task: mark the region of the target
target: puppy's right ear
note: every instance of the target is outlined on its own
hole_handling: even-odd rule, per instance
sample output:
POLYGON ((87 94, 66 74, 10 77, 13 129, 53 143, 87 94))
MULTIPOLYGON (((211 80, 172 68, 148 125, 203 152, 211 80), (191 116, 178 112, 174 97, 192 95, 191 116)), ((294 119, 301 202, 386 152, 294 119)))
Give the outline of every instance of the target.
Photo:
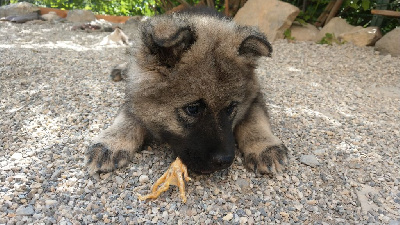
POLYGON ((238 49, 239 56, 243 56, 252 58, 256 58, 264 56, 268 57, 272 57, 271 56, 273 50, 271 45, 268 41, 266 36, 257 29, 258 28, 247 26, 238 26, 238 32, 244 35, 242 36, 243 40, 238 49))
POLYGON ((159 63, 164 66, 168 68, 172 68, 179 62, 181 58, 183 53, 188 50, 195 41, 195 34, 192 30, 190 26, 180 19, 172 16, 161 16, 163 17, 154 18, 147 21, 142 24, 141 29, 141 34, 142 40, 145 45, 149 50, 152 55, 156 56, 159 63))
POLYGON ((239 55, 243 55, 255 57, 259 57, 264 56, 271 57, 272 50, 272 46, 271 45, 268 41, 265 36, 259 33, 255 33, 246 37, 241 44, 238 51, 239 51, 239 55))

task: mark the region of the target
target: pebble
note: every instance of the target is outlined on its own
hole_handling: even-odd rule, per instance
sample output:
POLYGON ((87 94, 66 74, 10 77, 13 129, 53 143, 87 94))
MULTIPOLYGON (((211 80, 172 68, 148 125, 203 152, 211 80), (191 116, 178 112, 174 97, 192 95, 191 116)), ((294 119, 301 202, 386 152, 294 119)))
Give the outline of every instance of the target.
POLYGON ((243 191, 246 190, 250 188, 250 184, 248 180, 247 179, 239 178, 236 181, 236 183, 243 191))
POLYGON ((317 160, 316 156, 312 155, 302 155, 300 159, 300 162, 306 165, 313 167, 319 166, 320 165, 318 159, 317 160))
POLYGON ((54 205, 58 203, 57 200, 53 200, 49 199, 50 200, 45 200, 45 202, 46 206, 54 205))
POLYGON ((146 175, 140 175, 139 180, 139 182, 143 184, 149 182, 149 177, 146 175))
POLYGON ((225 221, 229 221, 233 218, 233 214, 231 213, 229 213, 225 215, 222 219, 225 221))
POLYGON ((326 152, 326 150, 324 149, 316 149, 318 150, 314 150, 313 153, 316 155, 320 156, 325 154, 326 152))
POLYGON ((12 160, 19 160, 23 159, 23 155, 20 153, 14 153, 11 157, 12 160))
POLYGON ((119 176, 115 176, 115 179, 118 185, 121 185, 124 181, 124 179, 119 176))
POLYGON ((241 224, 246 224, 248 222, 248 218, 246 217, 240 217, 239 222, 241 224))
POLYGON ((22 205, 18 207, 16 211, 16 214, 20 216, 30 216, 34 214, 35 212, 32 206, 30 205, 26 206, 22 205))

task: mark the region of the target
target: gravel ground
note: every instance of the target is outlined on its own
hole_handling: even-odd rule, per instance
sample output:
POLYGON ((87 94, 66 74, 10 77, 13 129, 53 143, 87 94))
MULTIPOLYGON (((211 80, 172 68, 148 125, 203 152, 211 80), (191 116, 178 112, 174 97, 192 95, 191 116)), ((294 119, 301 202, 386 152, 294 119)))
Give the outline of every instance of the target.
POLYGON ((365 224, 369 223, 400 224, 400 58, 381 55, 369 47, 362 48, 351 45, 331 46, 303 43, 274 42, 274 57, 261 60, 258 72, 268 98, 274 130, 290 150, 290 164, 284 173, 274 178, 258 176, 243 168, 242 157, 238 156, 230 169, 203 176, 189 173, 194 181, 187 183, 187 204, 182 204, 175 186, 154 201, 138 201, 137 193, 146 194, 174 159, 165 147, 152 146, 139 153, 128 167, 96 178, 88 175, 84 163, 84 152, 93 137, 111 124, 123 100, 123 82, 111 82, 109 76, 110 68, 123 60, 124 47, 97 45, 108 33, 70 31, 71 24, 14 24, 0 22, 0 143, 0 224, 91 224, 177 223, 182 224, 257 224, 264 223, 365 224))

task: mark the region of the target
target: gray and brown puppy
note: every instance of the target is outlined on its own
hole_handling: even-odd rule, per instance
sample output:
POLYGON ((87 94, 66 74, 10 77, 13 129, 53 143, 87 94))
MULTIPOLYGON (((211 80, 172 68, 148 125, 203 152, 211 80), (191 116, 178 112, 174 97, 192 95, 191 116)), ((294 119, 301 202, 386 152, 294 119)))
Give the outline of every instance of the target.
POLYGON ((139 25, 140 38, 131 50, 127 75, 126 100, 113 124, 99 135, 87 152, 88 166, 91 173, 112 171, 128 164, 135 152, 141 149, 147 139, 152 138, 168 144, 177 156, 193 171, 201 173, 209 173, 229 167, 234 160, 236 147, 243 153, 245 165, 252 170, 271 175, 282 170, 287 158, 287 149, 277 137, 272 133, 265 104, 255 72, 256 62, 259 57, 271 55, 272 49, 265 36, 254 28, 240 26, 229 20, 212 15, 179 13, 171 15, 153 17, 139 25))

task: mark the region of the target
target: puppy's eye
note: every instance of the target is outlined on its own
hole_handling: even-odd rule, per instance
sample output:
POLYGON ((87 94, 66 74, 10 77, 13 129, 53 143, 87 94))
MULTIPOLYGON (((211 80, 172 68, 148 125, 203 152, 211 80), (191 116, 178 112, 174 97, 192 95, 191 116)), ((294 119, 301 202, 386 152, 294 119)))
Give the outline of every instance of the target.
POLYGON ((198 117, 205 109, 205 103, 201 100, 191 103, 183 107, 184 112, 188 115, 194 117, 198 117))
POLYGON ((231 103, 226 109, 227 114, 230 115, 234 112, 238 104, 238 102, 234 102, 236 101, 232 102, 231 103))
POLYGON ((200 110, 199 105, 190 105, 185 107, 185 111, 188 115, 193 116, 197 116, 199 114, 200 110))

